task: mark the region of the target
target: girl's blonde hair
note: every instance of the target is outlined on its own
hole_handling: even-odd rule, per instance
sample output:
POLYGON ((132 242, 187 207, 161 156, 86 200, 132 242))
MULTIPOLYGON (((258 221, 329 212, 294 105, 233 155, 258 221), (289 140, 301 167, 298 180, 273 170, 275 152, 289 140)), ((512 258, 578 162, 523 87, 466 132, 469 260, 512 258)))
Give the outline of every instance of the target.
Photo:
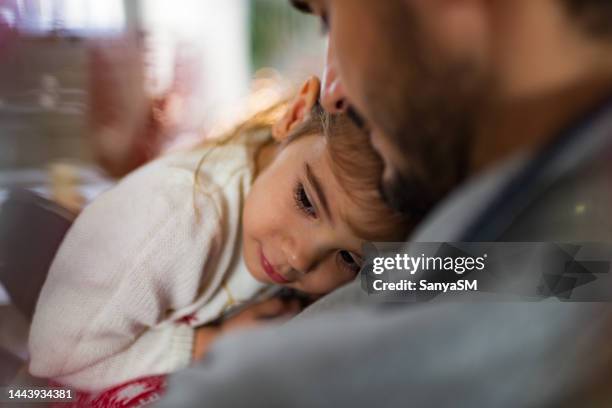
MULTIPOLYGON (((362 130, 345 114, 332 115, 326 112, 317 103, 305 121, 290 132, 283 144, 287 144, 301 137, 313 135, 321 135, 325 137, 334 175, 348 197, 363 210, 364 218, 357 220, 346 220, 354 233, 364 240, 373 241, 394 241, 404 240, 409 232, 419 220, 414 216, 394 211, 383 202, 379 187, 384 167, 382 160, 373 148, 368 135, 362 130)), ((223 146, 237 139, 240 135, 262 131, 270 131, 272 127, 281 117, 288 106, 288 101, 282 101, 254 115, 220 138, 203 142, 199 147, 211 145, 215 146, 223 146)), ((200 188, 199 171, 212 149, 209 149, 196 166, 194 195, 200 188)))
MULTIPOLYGON (((196 217, 198 220, 201 214, 196 200, 198 192, 205 195, 212 193, 202 188, 211 188, 202 182, 200 169, 216 148, 232 143, 239 139, 239 136, 246 134, 251 134, 262 131, 269 131, 272 127, 281 117, 288 105, 288 99, 278 102, 263 110, 258 112, 246 120, 240 123, 229 131, 217 137, 205 139, 191 148, 196 151, 197 149, 209 147, 199 160, 194 172, 193 204, 196 217)), ((215 211, 221 211, 217 207, 215 211)))

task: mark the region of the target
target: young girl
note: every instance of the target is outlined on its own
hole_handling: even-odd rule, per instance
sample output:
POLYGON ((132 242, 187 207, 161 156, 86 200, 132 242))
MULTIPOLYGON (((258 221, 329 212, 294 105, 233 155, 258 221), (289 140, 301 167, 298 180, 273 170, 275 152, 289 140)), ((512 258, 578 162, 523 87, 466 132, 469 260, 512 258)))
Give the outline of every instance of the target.
POLYGON ((269 285, 281 285, 320 296, 355 278, 361 263, 362 242, 403 239, 413 221, 388 209, 378 196, 378 182, 383 168, 380 160, 370 146, 367 137, 344 116, 328 117, 317 108, 319 83, 316 77, 307 81, 281 121, 271 131, 265 125, 261 131, 244 131, 224 143, 163 157, 135 171, 87 207, 70 230, 53 263, 37 305, 30 336, 30 373, 82 391, 96 392, 142 377, 163 374, 178 370, 204 354, 209 343, 221 330, 217 327, 202 326, 223 316, 229 309, 254 298, 269 285))

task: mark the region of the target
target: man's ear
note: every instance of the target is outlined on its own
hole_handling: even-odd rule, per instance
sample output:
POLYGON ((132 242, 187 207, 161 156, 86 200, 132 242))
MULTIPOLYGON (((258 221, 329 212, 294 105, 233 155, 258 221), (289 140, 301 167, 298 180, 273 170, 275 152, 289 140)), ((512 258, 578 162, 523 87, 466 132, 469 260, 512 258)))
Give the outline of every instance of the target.
POLYGON ((320 90, 320 80, 314 76, 308 79, 302 86, 299 93, 289 105, 287 111, 279 121, 272 127, 272 134, 275 140, 280 142, 286 139, 289 134, 294 128, 303 123, 308 119, 312 109, 317 102, 320 90))

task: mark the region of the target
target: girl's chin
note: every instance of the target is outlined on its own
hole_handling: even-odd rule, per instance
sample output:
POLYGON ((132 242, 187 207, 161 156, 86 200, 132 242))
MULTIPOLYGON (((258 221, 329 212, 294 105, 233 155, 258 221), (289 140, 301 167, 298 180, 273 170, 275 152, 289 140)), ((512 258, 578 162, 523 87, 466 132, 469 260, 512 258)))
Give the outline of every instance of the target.
POLYGON ((267 284, 271 284, 274 282, 271 282, 269 278, 264 274, 261 274, 257 272, 253 272, 252 268, 247 267, 247 269, 250 275, 257 281, 261 283, 267 284))

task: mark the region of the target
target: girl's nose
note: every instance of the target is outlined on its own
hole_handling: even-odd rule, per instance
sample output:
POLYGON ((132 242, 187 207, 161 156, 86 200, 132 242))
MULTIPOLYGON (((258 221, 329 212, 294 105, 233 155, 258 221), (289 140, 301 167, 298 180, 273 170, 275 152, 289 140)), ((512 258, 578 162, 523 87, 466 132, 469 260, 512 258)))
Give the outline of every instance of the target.
POLYGON ((283 251, 290 267, 295 270, 303 274, 310 272, 316 265, 316 248, 313 240, 304 237, 304 239, 290 240, 285 241, 283 247, 283 251))

